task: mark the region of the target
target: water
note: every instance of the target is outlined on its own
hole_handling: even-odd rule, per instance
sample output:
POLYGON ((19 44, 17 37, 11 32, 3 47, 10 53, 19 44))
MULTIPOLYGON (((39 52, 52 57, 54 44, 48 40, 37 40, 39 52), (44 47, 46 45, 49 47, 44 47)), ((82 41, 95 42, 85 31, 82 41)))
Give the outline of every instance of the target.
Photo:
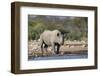
POLYGON ((69 54, 59 55, 55 55, 42 57, 37 57, 31 56, 30 55, 29 60, 52 60, 56 59, 54 60, 61 59, 83 59, 88 58, 88 56, 87 51, 86 53, 78 54, 69 54))

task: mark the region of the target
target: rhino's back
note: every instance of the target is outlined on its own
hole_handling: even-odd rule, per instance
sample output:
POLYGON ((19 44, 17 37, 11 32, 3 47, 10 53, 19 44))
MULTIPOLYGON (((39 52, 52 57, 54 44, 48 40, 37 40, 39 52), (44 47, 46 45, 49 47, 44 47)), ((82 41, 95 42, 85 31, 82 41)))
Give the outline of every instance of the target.
POLYGON ((50 45, 51 45, 51 36, 52 38, 51 34, 52 36, 52 31, 46 30, 41 34, 41 37, 45 44, 50 45))

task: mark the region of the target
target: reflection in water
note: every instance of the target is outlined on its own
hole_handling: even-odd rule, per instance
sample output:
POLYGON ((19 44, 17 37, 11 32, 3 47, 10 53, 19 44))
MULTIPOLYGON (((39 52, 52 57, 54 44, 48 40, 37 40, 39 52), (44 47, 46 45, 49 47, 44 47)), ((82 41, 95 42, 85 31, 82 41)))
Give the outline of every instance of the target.
POLYGON ((29 56, 28 60, 52 60, 57 59, 55 60, 60 59, 81 59, 88 58, 88 56, 87 52, 83 52, 85 53, 77 54, 70 54, 58 55, 53 55, 49 56, 39 57, 29 56))

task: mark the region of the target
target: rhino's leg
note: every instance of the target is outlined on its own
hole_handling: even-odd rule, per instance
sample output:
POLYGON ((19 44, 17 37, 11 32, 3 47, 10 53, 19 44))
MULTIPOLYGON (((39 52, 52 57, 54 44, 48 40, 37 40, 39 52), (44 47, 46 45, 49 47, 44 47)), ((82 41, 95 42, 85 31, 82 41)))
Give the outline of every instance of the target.
POLYGON ((43 40, 40 40, 40 43, 42 55, 43 57, 43 40))
POLYGON ((57 49, 56 54, 59 54, 60 45, 58 43, 57 45, 57 49))
POLYGON ((44 46, 46 53, 47 56, 48 54, 48 49, 47 51, 48 45, 45 44, 44 46))
POLYGON ((45 43, 44 47, 47 52, 47 47, 48 47, 45 43))
POLYGON ((55 45, 56 44, 52 44, 52 50, 56 55, 55 45))

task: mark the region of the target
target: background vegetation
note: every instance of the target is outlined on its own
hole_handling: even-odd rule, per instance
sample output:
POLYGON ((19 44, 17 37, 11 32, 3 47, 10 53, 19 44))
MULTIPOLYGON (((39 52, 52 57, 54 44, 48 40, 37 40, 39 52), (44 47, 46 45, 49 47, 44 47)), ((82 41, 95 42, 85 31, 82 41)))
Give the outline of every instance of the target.
POLYGON ((57 29, 65 34, 65 39, 70 40, 86 40, 87 38, 88 28, 87 21, 88 23, 87 19, 88 21, 87 17, 79 17, 65 16, 56 16, 42 15, 28 15, 28 39, 31 40, 35 40, 39 39, 40 34, 45 30, 53 30, 57 29))

